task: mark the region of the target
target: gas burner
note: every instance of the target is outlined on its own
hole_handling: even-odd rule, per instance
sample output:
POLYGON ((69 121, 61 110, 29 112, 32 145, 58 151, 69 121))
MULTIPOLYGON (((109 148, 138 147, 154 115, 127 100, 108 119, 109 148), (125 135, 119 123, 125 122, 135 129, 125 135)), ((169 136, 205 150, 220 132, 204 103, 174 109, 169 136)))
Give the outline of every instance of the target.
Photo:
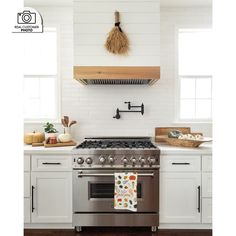
POLYGON ((73 149, 73 157, 74 155, 73 168, 75 169, 80 168, 85 169, 90 168, 94 169, 99 168, 103 168, 107 169, 112 168, 147 168, 145 169, 154 168, 158 168, 159 164, 159 160, 160 152, 159 148, 154 145, 151 141, 150 137, 95 137, 93 138, 86 138, 83 142, 73 149))
POLYGON ((78 149, 152 149, 157 147, 150 141, 150 138, 126 138, 128 137, 122 138, 116 138, 110 137, 112 138, 97 138, 97 140, 92 138, 91 138, 88 140, 86 140, 76 147, 78 149))

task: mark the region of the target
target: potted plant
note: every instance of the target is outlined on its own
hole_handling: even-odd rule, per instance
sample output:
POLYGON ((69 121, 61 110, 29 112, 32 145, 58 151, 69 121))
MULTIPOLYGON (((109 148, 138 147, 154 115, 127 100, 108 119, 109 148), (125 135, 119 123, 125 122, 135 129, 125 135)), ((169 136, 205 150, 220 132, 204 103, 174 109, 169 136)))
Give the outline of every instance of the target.
POLYGON ((58 132, 52 123, 47 122, 44 126, 45 136, 45 138, 46 140, 51 137, 57 137, 57 134, 58 132))

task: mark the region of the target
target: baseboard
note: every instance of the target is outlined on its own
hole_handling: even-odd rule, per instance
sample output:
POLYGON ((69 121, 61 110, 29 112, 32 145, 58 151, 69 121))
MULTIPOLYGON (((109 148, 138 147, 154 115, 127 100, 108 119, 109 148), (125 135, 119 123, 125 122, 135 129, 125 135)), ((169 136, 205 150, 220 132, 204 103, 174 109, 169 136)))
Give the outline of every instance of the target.
POLYGON ((72 223, 67 224, 65 223, 49 223, 51 224, 47 223, 25 223, 24 226, 25 229, 74 229, 74 226, 73 228, 72 223))
POLYGON ((161 229, 212 229, 212 224, 170 224, 160 223, 158 228, 161 229))
MULTIPOLYGON (((28 224, 24 224, 24 228, 27 229, 74 229, 74 227, 72 225, 72 223, 67 224, 55 223, 43 223, 26 223, 28 224)), ((212 224, 160 224, 158 228, 161 229, 212 229, 212 224)))

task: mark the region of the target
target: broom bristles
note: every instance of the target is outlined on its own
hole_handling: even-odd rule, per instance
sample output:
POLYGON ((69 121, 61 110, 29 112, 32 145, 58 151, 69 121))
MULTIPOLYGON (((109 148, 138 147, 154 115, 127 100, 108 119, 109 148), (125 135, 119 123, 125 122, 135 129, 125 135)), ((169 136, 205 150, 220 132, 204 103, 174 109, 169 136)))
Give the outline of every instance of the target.
POLYGON ((122 32, 120 30, 116 25, 110 32, 106 41, 105 46, 108 51, 115 54, 127 54, 129 50, 129 41, 127 36, 122 32))

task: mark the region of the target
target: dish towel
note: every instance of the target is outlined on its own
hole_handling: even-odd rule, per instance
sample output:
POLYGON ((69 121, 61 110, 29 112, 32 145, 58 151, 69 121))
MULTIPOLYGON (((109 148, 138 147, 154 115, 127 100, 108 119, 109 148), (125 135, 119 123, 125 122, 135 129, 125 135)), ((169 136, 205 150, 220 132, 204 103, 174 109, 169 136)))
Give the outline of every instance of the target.
POLYGON ((124 210, 137 211, 137 173, 115 173, 115 179, 114 198, 114 208, 118 210, 124 210))

